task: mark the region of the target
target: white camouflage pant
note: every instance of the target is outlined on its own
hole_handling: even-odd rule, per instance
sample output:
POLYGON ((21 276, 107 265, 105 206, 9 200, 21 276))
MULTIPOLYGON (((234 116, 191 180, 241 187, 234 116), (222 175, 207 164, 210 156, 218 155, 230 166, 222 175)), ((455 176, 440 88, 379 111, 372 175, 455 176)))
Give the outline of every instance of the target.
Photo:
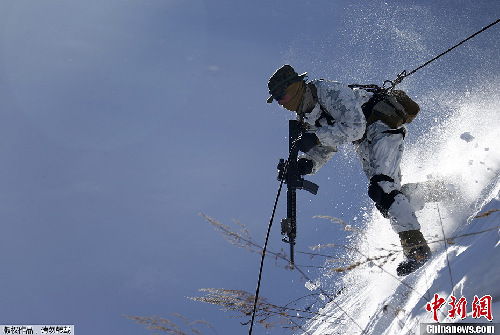
POLYGON ((403 127, 395 131, 379 120, 367 127, 366 137, 362 142, 355 145, 357 154, 363 166, 364 171, 370 181, 369 194, 385 217, 389 218, 393 228, 397 233, 410 230, 420 230, 420 225, 416 217, 415 212, 407 197, 400 192, 401 188, 401 176, 400 165, 402 157, 404 145, 403 140, 407 130, 403 127))

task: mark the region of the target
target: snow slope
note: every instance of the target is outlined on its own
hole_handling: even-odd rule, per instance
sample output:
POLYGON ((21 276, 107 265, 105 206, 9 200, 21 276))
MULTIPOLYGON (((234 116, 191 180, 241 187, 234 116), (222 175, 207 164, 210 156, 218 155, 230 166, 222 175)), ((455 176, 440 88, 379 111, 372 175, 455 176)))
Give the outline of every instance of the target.
MULTIPOLYGON (((421 223, 423 232, 431 246, 433 257, 423 268, 404 278, 396 277, 396 266, 403 259, 397 235, 391 229, 389 223, 374 210, 367 216, 363 233, 353 245, 360 251, 357 260, 365 264, 346 273, 343 278, 344 291, 320 311, 323 316, 309 322, 306 328, 307 334, 420 334, 420 324, 433 322, 434 313, 426 310, 427 304, 434 302, 435 293, 446 301, 438 311, 437 315, 439 322, 489 322, 485 317, 473 318, 472 311, 474 296, 481 298, 488 295, 492 298, 491 309, 494 323, 500 319, 500 229, 500 200, 500 149, 497 145, 500 138, 500 96, 495 84, 487 89, 483 87, 476 92, 472 92, 454 109, 451 117, 431 129, 428 136, 407 147, 406 157, 402 167, 404 183, 430 180, 443 180, 448 188, 456 190, 452 199, 429 203, 417 214, 421 223), (467 316, 463 319, 449 317, 451 294, 457 299, 465 297, 467 316), (366 262, 367 258, 386 256, 392 252, 396 255, 375 261, 366 262), (488 216, 475 218, 479 214, 490 212, 488 216)), ((318 280, 327 286, 328 275, 318 280)))

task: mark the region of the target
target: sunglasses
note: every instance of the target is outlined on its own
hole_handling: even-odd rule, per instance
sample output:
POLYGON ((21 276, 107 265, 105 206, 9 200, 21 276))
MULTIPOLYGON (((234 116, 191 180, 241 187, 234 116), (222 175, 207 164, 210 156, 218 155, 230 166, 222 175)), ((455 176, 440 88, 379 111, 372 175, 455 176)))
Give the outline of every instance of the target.
POLYGON ((273 94, 273 98, 277 101, 279 101, 283 99, 286 94, 286 88, 283 89, 273 94))

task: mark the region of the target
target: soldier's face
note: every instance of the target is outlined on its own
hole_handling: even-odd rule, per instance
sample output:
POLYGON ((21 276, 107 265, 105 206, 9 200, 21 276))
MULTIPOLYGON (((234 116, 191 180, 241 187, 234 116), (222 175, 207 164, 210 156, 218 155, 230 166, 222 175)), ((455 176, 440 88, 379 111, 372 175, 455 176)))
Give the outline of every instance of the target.
POLYGON ((287 92, 281 100, 278 100, 278 104, 283 106, 285 104, 289 102, 292 98, 292 96, 288 93, 287 92))
POLYGON ((285 88, 283 97, 281 99, 277 100, 279 105, 284 105, 294 98, 294 96, 296 93, 293 89, 292 84, 290 84, 285 88))

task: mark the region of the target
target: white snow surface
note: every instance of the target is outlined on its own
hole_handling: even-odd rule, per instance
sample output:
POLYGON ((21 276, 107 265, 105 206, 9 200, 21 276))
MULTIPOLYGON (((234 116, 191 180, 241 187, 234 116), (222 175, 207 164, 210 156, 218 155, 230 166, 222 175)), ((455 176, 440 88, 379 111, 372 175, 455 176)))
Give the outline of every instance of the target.
MULTIPOLYGON (((426 265, 414 273, 402 278, 396 275, 396 267, 403 258, 397 234, 392 231, 389 224, 376 210, 372 210, 365 223, 364 232, 352 245, 360 251, 357 260, 364 264, 345 273, 342 279, 344 291, 319 311, 319 315, 304 327, 304 333, 317 335, 334 334, 420 334, 420 323, 433 323, 433 313, 426 310, 427 303, 432 302, 436 293, 447 301, 438 311, 439 323, 471 322, 489 322, 485 317, 473 318, 472 311, 474 296, 482 297, 488 295, 492 298, 491 309, 494 324, 500 322, 500 151, 498 145, 500 138, 500 96, 497 88, 483 89, 472 93, 463 102, 454 108, 453 115, 433 128, 428 136, 407 147, 403 164, 403 182, 415 182, 433 179, 444 180, 451 190, 455 188, 457 193, 453 199, 430 203, 417 213, 423 231, 433 252, 433 257, 426 265), (465 319, 458 317, 453 319, 448 314, 452 294, 456 299, 465 298, 467 315, 465 319), (365 259, 387 255, 393 251, 395 256, 369 261, 365 259), (490 211, 489 215, 476 217, 490 211)), ((316 283, 327 287, 330 277, 326 273, 316 283)))

